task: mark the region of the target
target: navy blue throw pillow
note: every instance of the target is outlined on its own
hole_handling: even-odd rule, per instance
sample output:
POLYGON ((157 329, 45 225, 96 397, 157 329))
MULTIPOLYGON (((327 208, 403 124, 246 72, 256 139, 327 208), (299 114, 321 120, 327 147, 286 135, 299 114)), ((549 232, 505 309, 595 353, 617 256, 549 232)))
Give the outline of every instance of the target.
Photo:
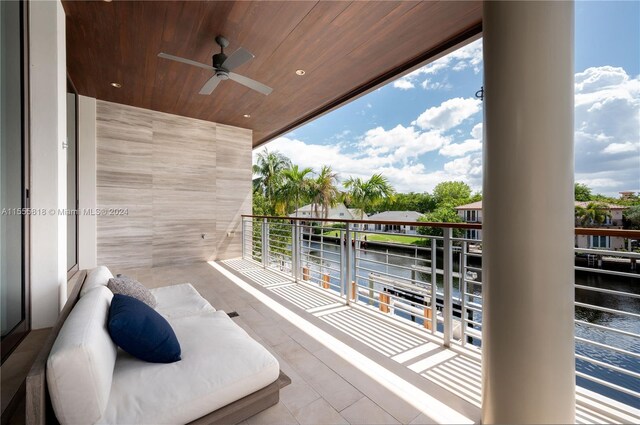
POLYGON ((181 347, 171 326, 160 314, 143 302, 130 296, 114 294, 109 310, 108 329, 112 340, 126 352, 144 361, 156 363, 172 363, 181 359, 181 347))

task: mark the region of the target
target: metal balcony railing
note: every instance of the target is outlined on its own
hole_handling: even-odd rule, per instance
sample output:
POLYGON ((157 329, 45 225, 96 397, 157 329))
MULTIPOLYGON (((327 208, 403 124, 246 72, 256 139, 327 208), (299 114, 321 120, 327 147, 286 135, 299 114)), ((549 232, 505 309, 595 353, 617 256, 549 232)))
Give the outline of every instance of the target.
MULTIPOLYGON (((458 349, 463 353, 479 353, 482 347, 483 310, 482 289, 482 241, 461 237, 469 230, 480 230, 482 225, 465 223, 433 223, 321 220, 305 218, 243 216, 243 257, 261 263, 263 267, 284 273, 300 284, 312 286, 338 297, 347 305, 354 305, 420 329, 438 339, 445 346, 458 349), (427 226, 435 232, 430 235, 403 235, 375 230, 377 224, 391 226, 427 226)), ((640 253, 615 250, 576 248, 576 330, 576 372, 578 385, 633 406, 640 406, 640 275, 636 264, 640 259, 640 253)), ((590 229, 576 229, 576 234, 594 235, 640 239, 640 232, 614 229, 590 229)))

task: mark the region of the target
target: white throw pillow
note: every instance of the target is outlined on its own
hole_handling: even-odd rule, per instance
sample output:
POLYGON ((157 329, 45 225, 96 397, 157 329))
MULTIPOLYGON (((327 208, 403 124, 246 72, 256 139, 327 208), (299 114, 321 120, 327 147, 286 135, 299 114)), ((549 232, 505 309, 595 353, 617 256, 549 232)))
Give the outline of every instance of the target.
POLYGON ((110 290, 103 286, 89 292, 77 302, 64 324, 52 348, 47 363, 47 381, 53 407, 58 421, 62 424, 93 424, 101 418, 106 408, 111 388, 113 375, 118 349, 111 339, 107 328, 108 312, 113 295, 110 290))

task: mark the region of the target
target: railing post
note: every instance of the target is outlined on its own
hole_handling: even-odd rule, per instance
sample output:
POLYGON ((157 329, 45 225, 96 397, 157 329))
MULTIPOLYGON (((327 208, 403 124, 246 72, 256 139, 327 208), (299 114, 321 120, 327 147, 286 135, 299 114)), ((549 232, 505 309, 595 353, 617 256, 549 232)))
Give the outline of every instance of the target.
POLYGON ((443 342, 445 347, 449 347, 452 337, 453 318, 452 303, 453 276, 452 269, 453 258, 452 255, 452 228, 443 228, 443 233, 444 237, 443 242, 443 315, 444 322, 443 333, 443 342))
POLYGON ((291 244, 291 256, 292 268, 291 272, 294 279, 297 282, 299 278, 299 241, 298 234, 299 232, 298 221, 294 219, 291 231, 292 229, 291 244))
POLYGON ((346 244, 343 242, 346 240, 345 231, 340 230, 339 234, 340 254, 340 292, 341 296, 345 296, 346 298, 347 292, 347 283, 345 269, 346 271, 346 244))
POLYGON ((267 268, 269 260, 268 258, 269 254, 268 243, 269 245, 269 238, 268 233, 269 229, 268 224, 268 220, 264 217, 262 224, 262 252, 261 252, 263 268, 267 268))
POLYGON ((467 243, 465 240, 462 244, 462 250, 459 268, 459 287, 461 303, 461 342, 464 347, 466 344, 466 331, 467 325, 466 320, 467 316, 466 307, 466 300, 467 284, 466 280, 467 262, 467 243))
POLYGON ((241 246, 241 250, 242 254, 241 255, 242 259, 246 259, 245 251, 246 249, 246 229, 245 231, 247 221, 244 216, 241 219, 241 239, 242 237, 241 246))
POLYGON ((346 294, 346 304, 349 305, 350 303, 350 298, 352 291, 352 259, 353 251, 351 243, 351 234, 350 223, 346 223, 346 229, 345 233, 346 243, 346 251, 345 272, 347 293, 346 294))
POLYGON ((432 333, 435 334, 437 331, 437 243, 436 239, 431 238, 431 313, 432 311, 431 319, 432 323, 431 328, 432 333))

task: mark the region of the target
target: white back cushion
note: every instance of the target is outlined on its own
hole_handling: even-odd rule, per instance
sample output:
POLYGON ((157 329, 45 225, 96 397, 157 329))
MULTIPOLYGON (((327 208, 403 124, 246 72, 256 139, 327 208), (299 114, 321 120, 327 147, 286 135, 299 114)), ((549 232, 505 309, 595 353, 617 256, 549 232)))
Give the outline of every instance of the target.
POLYGON ((88 271, 83 287, 81 288, 80 295, 82 297, 91 290, 97 287, 102 286, 107 286, 109 279, 114 277, 106 266, 99 266, 95 268, 88 271))
POLYGON ((57 418, 61 424, 92 424, 100 419, 106 407, 111 389, 112 379, 118 349, 111 339, 107 328, 108 312, 113 295, 107 287, 97 287, 79 300, 66 320, 51 350, 47 364, 47 381, 53 407, 57 418))
POLYGON ((157 301, 156 311, 166 318, 174 319, 213 312, 216 311, 207 300, 203 298, 193 286, 188 282, 183 284, 173 285, 151 289, 150 291, 157 301))

